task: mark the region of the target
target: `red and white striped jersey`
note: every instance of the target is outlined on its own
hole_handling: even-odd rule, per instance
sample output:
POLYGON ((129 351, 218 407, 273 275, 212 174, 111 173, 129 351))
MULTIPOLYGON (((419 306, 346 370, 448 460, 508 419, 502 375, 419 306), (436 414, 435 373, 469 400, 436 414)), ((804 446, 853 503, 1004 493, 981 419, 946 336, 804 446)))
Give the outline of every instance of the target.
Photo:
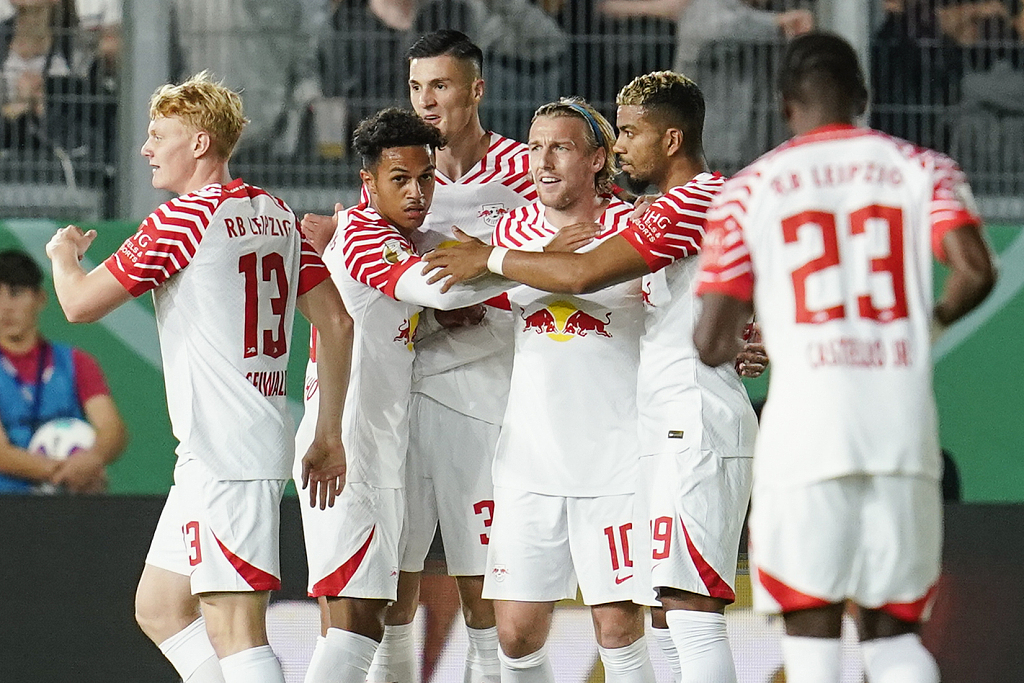
POLYGON ((755 476, 777 481, 808 482, 854 473, 939 476, 941 471, 933 393, 929 327, 933 309, 932 252, 942 259, 941 240, 949 230, 980 223, 964 176, 950 158, 871 130, 846 126, 827 126, 797 137, 761 158, 727 183, 712 205, 698 294, 715 292, 754 302, 772 368, 769 395, 762 417, 755 476))
POLYGON ((756 419, 739 376, 731 364, 710 368, 699 361, 692 339, 695 325, 700 313, 700 303, 695 294, 698 258, 705 232, 707 208, 726 180, 719 174, 701 173, 682 186, 674 187, 653 203, 644 214, 623 230, 622 235, 644 258, 653 273, 643 277, 643 294, 646 312, 646 331, 641 339, 639 376, 637 388, 641 454, 684 451, 688 449, 711 451, 720 457, 752 456, 756 419))
POLYGON ((329 277, 327 270, 310 245, 300 235, 294 215, 281 200, 238 179, 227 185, 214 184, 164 203, 142 223, 138 231, 104 262, 106 267, 134 297, 153 290, 172 430, 179 443, 177 455, 199 459, 220 479, 288 479, 294 451, 294 429, 286 403, 286 373, 296 298, 329 277))
MULTIPOLYGON (((513 346, 511 316, 504 310, 490 308, 481 324, 437 332, 417 341, 413 390, 427 395, 450 408, 484 421, 499 424, 504 413, 511 370, 513 346)), ((452 226, 487 242, 499 220, 506 213, 536 200, 537 196, 529 171, 528 149, 524 144, 491 132, 489 149, 479 163, 458 180, 452 180, 437 171, 434 196, 425 222, 411 237, 421 253, 455 242, 452 226)))
MULTIPOLYGON (((522 285, 508 292, 515 324, 515 356, 508 403, 496 451, 493 472, 494 484, 549 495, 584 497, 634 492, 638 456, 636 386, 640 334, 643 330, 643 309, 639 278, 585 295, 553 294, 522 285)), ((544 207, 535 203, 506 214, 496 226, 494 244, 530 250, 542 248, 558 231, 544 219, 544 207)), ((632 206, 613 197, 600 220, 604 229, 595 241, 583 248, 589 250, 625 229, 632 206)))

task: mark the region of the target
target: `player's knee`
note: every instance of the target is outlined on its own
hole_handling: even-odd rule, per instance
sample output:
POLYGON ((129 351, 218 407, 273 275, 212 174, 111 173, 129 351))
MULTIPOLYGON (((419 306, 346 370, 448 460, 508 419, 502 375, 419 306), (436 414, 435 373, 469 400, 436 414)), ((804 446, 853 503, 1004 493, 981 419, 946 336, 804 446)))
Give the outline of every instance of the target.
POLYGON ((599 645, 605 648, 617 648, 629 646, 644 634, 643 608, 633 603, 613 603, 615 604, 599 605, 592 608, 596 635, 599 645))
POLYGON ((543 647, 545 640, 544 634, 529 628, 513 625, 503 625, 499 623, 498 628, 499 643, 502 650, 507 657, 514 659, 518 659, 534 653, 543 647))
POLYGON ((144 591, 140 591, 136 594, 135 607, 135 620, 145 635, 158 644, 177 633, 199 618, 200 614, 197 606, 185 606, 169 602, 161 597, 144 591))

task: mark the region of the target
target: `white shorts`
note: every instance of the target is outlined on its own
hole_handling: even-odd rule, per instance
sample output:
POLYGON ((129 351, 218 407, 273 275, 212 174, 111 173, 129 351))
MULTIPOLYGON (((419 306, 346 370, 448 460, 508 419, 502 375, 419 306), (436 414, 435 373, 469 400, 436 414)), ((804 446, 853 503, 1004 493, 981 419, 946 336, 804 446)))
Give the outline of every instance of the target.
POLYGON ((740 538, 750 498, 753 459, 749 457, 721 457, 712 452, 688 449, 684 451, 658 454, 640 459, 651 461, 646 467, 651 478, 649 515, 650 543, 648 550, 651 561, 649 582, 651 586, 672 588, 733 602, 735 598, 735 581, 740 538))
POLYGON ((631 539, 632 543, 631 553, 634 565, 634 578, 632 582, 634 589, 633 601, 638 604, 656 607, 661 606, 651 580, 651 543, 650 498, 656 474, 655 470, 658 458, 654 456, 641 456, 638 462, 638 480, 633 505, 634 515, 631 539))
POLYGON ((529 602, 550 602, 576 597, 577 581, 585 604, 593 605, 632 600, 634 591, 632 583, 634 571, 631 549, 633 494, 586 498, 550 496, 495 486, 495 518, 492 526, 483 594, 483 598, 529 602))
POLYGON ((489 535, 494 509, 491 469, 500 427, 462 414, 423 394, 413 393, 410 405, 410 436, 406 475, 406 513, 403 533, 401 570, 408 572, 421 572, 438 524, 441 529, 448 574, 455 576, 476 576, 485 574, 489 535))
POLYGON ((867 608, 880 609, 905 622, 920 622, 928 611, 940 569, 942 530, 942 505, 939 481, 915 476, 852 475, 799 486, 755 486, 750 523, 750 559, 755 608, 763 612, 787 612, 841 602, 847 599, 867 608))
POLYGON ((147 564, 190 577, 192 593, 255 591, 276 590, 280 588, 279 543, 280 533, 280 504, 286 480, 221 481, 214 478, 212 474, 198 459, 178 459, 174 472, 174 481, 159 520, 146 560, 147 564))

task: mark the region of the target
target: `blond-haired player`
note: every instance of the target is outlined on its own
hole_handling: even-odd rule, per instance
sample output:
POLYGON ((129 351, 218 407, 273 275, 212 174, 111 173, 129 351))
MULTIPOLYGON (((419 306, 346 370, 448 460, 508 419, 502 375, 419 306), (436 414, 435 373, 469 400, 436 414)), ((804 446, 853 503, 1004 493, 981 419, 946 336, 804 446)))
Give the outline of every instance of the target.
POLYGON ((304 483, 310 484, 310 503, 331 504, 344 485, 345 465, 340 419, 351 351, 351 321, 323 263, 298 232, 295 216, 282 200, 230 176, 227 162, 246 122, 238 95, 214 81, 204 72, 181 84, 161 87, 151 99, 148 137, 141 150, 153 169, 152 186, 180 195, 157 208, 113 256, 87 274, 78 263, 96 235, 71 225, 57 232, 47 247, 59 302, 71 322, 95 321, 144 292, 153 291, 172 429, 178 441, 175 477, 138 586, 135 617, 187 683, 281 683, 282 669, 268 643, 264 619, 270 591, 279 587, 279 504, 293 459, 292 425, 286 404, 285 380, 294 310, 297 306, 321 331, 320 418, 304 461, 304 483))
MULTIPOLYGON (((630 543, 638 453, 636 435, 636 377, 643 312, 639 280, 632 280, 591 295, 555 295, 522 285, 508 292, 516 322, 516 347, 509 397, 494 461, 495 514, 491 534, 483 596, 495 600, 502 680, 525 683, 554 680, 545 646, 556 601, 576 594, 577 584, 592 612, 600 653, 608 681, 654 681, 645 639, 641 606, 633 603, 633 565, 630 543)), ((576 248, 573 225, 599 223, 595 246, 625 229, 632 206, 611 196, 613 128, 601 115, 582 99, 564 99, 538 108, 531 126, 528 145, 531 171, 540 201, 505 214, 496 227, 492 241, 498 254, 508 249, 576 248)))

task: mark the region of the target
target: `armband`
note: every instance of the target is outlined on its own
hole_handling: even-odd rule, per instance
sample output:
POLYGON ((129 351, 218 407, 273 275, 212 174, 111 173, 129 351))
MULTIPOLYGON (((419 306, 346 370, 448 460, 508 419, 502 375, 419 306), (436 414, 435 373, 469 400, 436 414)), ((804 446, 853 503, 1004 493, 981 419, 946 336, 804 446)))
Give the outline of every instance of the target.
POLYGON ((487 267, 490 272, 500 275, 504 275, 502 269, 503 261, 509 250, 508 248, 500 247, 493 247, 487 259, 487 267))

